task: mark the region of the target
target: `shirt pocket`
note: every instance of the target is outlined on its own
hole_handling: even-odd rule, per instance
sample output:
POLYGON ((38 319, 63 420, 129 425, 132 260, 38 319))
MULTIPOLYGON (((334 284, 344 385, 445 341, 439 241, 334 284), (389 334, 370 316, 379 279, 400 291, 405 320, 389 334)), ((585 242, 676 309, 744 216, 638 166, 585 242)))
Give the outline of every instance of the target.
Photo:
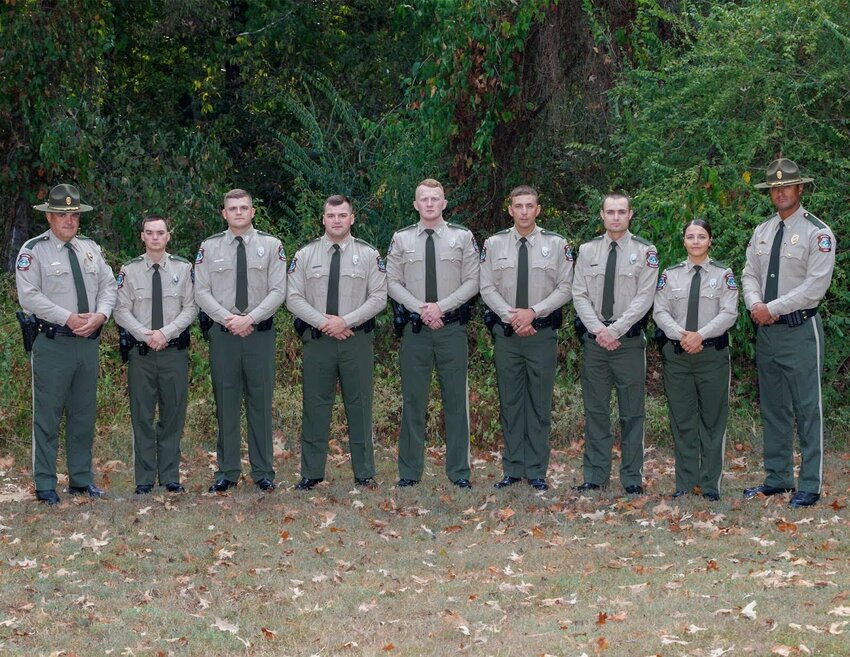
POLYGON ((75 290, 72 274, 69 266, 59 265, 53 265, 44 270, 44 292, 49 296, 53 294, 61 294, 71 290, 75 290))
POLYGON ((420 253, 416 251, 411 251, 405 250, 402 255, 402 259, 404 270, 404 277, 405 281, 425 281, 424 253, 420 253))
POLYGON ((531 265, 529 273, 529 284, 537 288, 551 289, 554 285, 557 273, 556 259, 550 256, 549 258, 543 258, 535 260, 531 265))
POLYGON ((444 280, 455 282, 459 283, 461 274, 463 258, 463 253, 461 249, 457 247, 443 252, 439 254, 438 276, 444 280))
POLYGON ((601 299, 601 295, 604 288, 604 281, 605 271, 604 267, 596 266, 590 266, 584 276, 586 286, 591 300, 601 299))
POLYGON ((365 293, 367 285, 367 271, 363 268, 357 268, 352 267, 340 269, 340 295, 351 298, 354 302, 359 304, 365 297, 365 293))
POLYGON ((495 258, 492 262, 492 270, 495 283, 499 286, 503 284, 510 285, 516 283, 516 263, 506 256, 495 258))

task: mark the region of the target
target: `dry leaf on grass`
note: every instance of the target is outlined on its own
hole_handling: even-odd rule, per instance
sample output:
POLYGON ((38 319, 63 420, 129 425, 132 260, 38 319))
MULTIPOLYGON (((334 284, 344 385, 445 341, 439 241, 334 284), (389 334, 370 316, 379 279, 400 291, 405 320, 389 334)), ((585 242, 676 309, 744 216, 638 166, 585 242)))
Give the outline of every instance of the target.
POLYGON ((743 616, 752 620, 756 619, 757 615, 755 611, 756 601, 752 601, 748 604, 739 612, 741 616, 743 616))
POLYGON ((214 624, 210 627, 214 627, 224 632, 235 634, 239 631, 238 625, 229 622, 223 619, 216 618, 214 624))
POLYGON ((833 615, 843 617, 850 617, 850 607, 846 606, 840 606, 836 608, 829 611, 827 615, 833 615))

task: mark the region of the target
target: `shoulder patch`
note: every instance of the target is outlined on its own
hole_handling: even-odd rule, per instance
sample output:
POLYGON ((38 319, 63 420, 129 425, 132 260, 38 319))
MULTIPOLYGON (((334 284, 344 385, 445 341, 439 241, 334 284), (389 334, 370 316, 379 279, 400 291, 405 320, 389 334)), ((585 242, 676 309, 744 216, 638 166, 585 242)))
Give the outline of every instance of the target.
POLYGON ((292 273, 296 270, 298 258, 296 254, 295 258, 294 256, 291 261, 288 269, 288 273, 292 273))
POLYGON ((810 213, 806 211, 803 214, 805 218, 817 228, 820 229, 825 229, 828 227, 824 223, 815 216, 810 213))
POLYGON ((29 271, 32 261, 32 255, 27 253, 20 253, 16 263, 16 267, 18 271, 29 271))
POLYGON ((659 261, 657 252, 653 250, 646 251, 646 265, 651 268, 657 269, 659 266, 659 261))
POLYGON ((189 260, 178 255, 171 254, 170 256, 169 254, 169 260, 185 263, 190 265, 192 264, 189 260))
POLYGON ((637 235, 633 234, 632 235, 632 239, 646 246, 651 247, 652 243, 645 239, 637 235))
POLYGON ((195 258, 195 264, 197 265, 203 263, 204 259, 205 251, 203 247, 200 247, 197 254, 195 258))
POLYGON ((479 253, 479 261, 482 263, 486 262, 486 256, 487 250, 486 243, 481 249, 479 253))
POLYGON ((832 252, 833 243, 832 236, 826 233, 822 233, 817 236, 817 240, 818 250, 821 252, 832 252))
POLYGON ((386 265, 384 259, 379 256, 381 255, 377 255, 376 258, 377 265, 379 272, 385 273, 386 271, 386 265))
POLYGON ((667 272, 665 271, 659 277, 657 282, 656 291, 662 291, 666 285, 667 281, 667 272))
POLYGON ((568 241, 564 247, 564 251, 566 260, 572 263, 575 259, 572 249, 568 241))
POLYGON ((30 250, 39 242, 49 240, 49 236, 43 234, 43 236, 35 238, 25 243, 24 248, 30 250))
POLYGON ((391 254, 394 244, 394 239, 392 239, 387 251, 386 256, 387 258, 391 254))
POLYGON ((278 259, 281 261, 285 262, 286 260, 285 250, 283 245, 281 244, 278 249, 278 259))
POLYGON ((124 283, 125 278, 125 274, 124 269, 120 270, 116 278, 117 288, 120 289, 122 288, 124 283))
POLYGON ((729 272, 724 277, 724 282, 727 288, 731 290, 737 290, 737 284, 733 273, 729 272))

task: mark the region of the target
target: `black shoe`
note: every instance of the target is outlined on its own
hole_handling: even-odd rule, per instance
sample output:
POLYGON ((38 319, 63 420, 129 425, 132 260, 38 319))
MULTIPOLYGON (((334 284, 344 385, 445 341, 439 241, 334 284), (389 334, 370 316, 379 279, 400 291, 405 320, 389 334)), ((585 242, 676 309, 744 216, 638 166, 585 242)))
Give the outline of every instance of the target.
POLYGON ((582 492, 593 490, 597 490, 601 489, 601 485, 585 482, 580 485, 573 487, 573 490, 577 491, 582 492))
POLYGON ((469 480, 465 478, 461 478, 454 481, 453 484, 455 487, 463 489, 471 489, 472 486, 469 480))
POLYGON ((165 484, 166 490, 171 493, 185 493, 186 491, 183 485, 178 482, 170 482, 165 484))
POLYGON ((363 478, 355 478, 354 482, 355 486, 362 487, 372 488, 377 487, 377 483, 375 482, 374 477, 367 477, 363 478))
POLYGON ((312 478, 302 477, 300 481, 295 485, 295 490, 311 490, 319 483, 323 481, 323 478, 312 478))
POLYGON ((266 478, 262 478, 254 483, 261 491, 268 492, 274 491, 276 487, 272 480, 266 478))
POLYGON ((72 486, 68 486, 68 491, 70 495, 77 495, 86 494, 90 497, 95 498, 101 498, 105 496, 105 492, 97 487, 93 484, 88 484, 90 485, 80 487, 72 486))
POLYGON ((820 498, 820 494, 803 491, 797 491, 792 497, 789 504, 790 507, 795 508, 809 507, 817 503, 820 498))
POLYGON ((139 496, 144 495, 151 493, 153 486, 152 484, 142 484, 136 486, 135 491, 135 495, 139 496))
POLYGON ((710 492, 705 492, 707 493, 703 493, 702 497, 707 500, 713 502, 715 502, 720 500, 720 496, 718 493, 710 492))
POLYGON ((629 495, 642 495, 644 491, 642 486, 638 485, 632 485, 624 487, 624 491, 629 495))
POLYGON ((52 489, 48 490, 36 490, 36 497, 37 501, 43 502, 49 505, 54 505, 60 503, 60 499, 55 490, 52 489))
POLYGON ((494 484, 494 488, 499 489, 511 486, 521 481, 521 478, 506 475, 499 481, 494 484))
POLYGON ((395 486, 400 487, 410 487, 414 486, 419 483, 419 480, 410 479, 404 478, 400 478, 395 486))
POLYGON ((677 490, 671 495, 671 499, 676 499, 680 497, 682 497, 687 494, 687 491, 681 490, 677 490))
POLYGON ((237 487, 237 482, 236 482, 223 478, 215 481, 215 482, 209 489, 209 493, 221 493, 226 492, 228 489, 237 487))
POLYGON ((755 487, 743 489, 743 497, 746 499, 751 499, 760 494, 766 496, 771 496, 779 494, 795 492, 795 488, 782 488, 770 486, 765 484, 762 484, 755 487))
POLYGON ((543 491, 548 490, 549 487, 545 479, 541 478, 528 479, 528 484, 534 489, 539 491, 543 491))

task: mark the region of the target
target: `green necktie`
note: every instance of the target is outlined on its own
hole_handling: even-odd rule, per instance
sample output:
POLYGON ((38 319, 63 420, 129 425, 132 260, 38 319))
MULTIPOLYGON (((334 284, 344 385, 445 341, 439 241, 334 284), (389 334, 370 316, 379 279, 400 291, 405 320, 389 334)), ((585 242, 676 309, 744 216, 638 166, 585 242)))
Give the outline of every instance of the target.
POLYGON ((242 314, 247 309, 248 305, 247 257, 245 247, 242 236, 238 236, 234 239, 238 242, 237 251, 236 276, 236 285, 235 306, 242 314))
POLYGON ((68 251, 69 262, 71 269, 75 287, 77 299, 78 312, 80 314, 89 312, 88 298, 82 273, 77 255, 70 242, 66 242, 65 247, 68 251))
POLYGON ((602 303, 602 316, 605 321, 609 321, 613 315, 614 311, 614 291, 616 275, 617 261, 617 243, 612 241, 610 246, 610 250, 608 255, 605 274, 602 303))
POLYGON ((699 325, 699 305, 701 281, 701 266, 696 264, 693 268, 693 274, 688 298, 687 315, 685 329, 690 332, 698 331, 699 325))
POLYGON ((516 297, 516 308, 529 308, 528 296, 529 290, 529 267, 527 241, 525 237, 520 238, 520 244, 518 256, 517 282, 516 297))
POLYGON ((337 244, 333 244, 333 248, 334 252, 331 259, 329 277, 326 308, 327 315, 338 315, 339 311, 338 307, 339 295, 340 269, 340 246, 337 244))
POLYGON ((164 325, 163 318, 163 305, 161 276, 159 270, 161 266, 157 263, 152 265, 154 272, 152 276, 152 300, 151 323, 151 330, 161 329, 164 325))
POLYGON ((434 229, 424 229, 428 236, 426 242, 425 264, 426 286, 425 292, 426 298, 426 302, 438 302, 438 297, 436 267, 436 255, 435 246, 433 238, 434 229))
POLYGON ((784 221, 780 221, 779 226, 772 245, 768 268, 768 273, 764 295, 764 304, 774 300, 778 297, 778 278, 782 243, 784 235, 784 221))

